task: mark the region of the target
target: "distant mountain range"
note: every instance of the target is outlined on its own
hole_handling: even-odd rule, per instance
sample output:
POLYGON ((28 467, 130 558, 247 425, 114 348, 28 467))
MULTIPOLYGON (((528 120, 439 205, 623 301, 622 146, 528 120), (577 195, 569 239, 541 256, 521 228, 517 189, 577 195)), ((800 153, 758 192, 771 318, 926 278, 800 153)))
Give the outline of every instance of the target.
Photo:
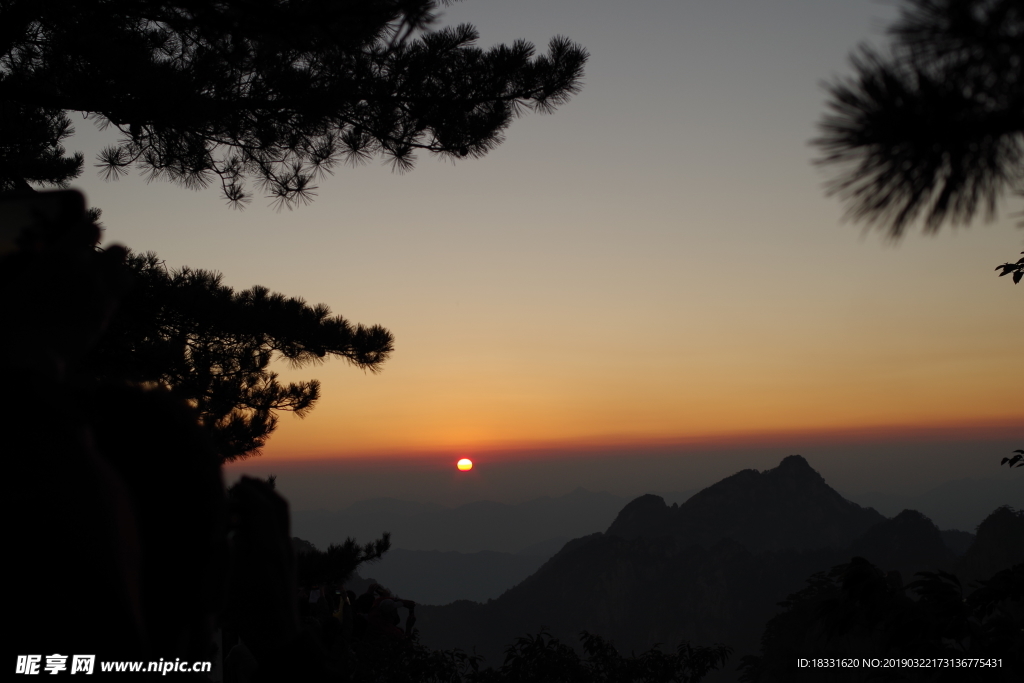
POLYGON ((674 535, 679 543, 699 543, 707 547, 728 536, 753 552, 769 549, 769 541, 779 548, 844 547, 869 527, 910 507, 940 521, 944 545, 959 555, 966 551, 974 535, 956 529, 973 528, 999 503, 1024 508, 1024 492, 1009 476, 996 480, 966 480, 950 482, 914 498, 870 493, 852 496, 861 506, 855 505, 824 484, 824 480, 809 465, 786 472, 789 465, 807 465, 801 457, 765 473, 747 469, 701 491, 672 491, 630 500, 604 492, 596 493, 580 488, 564 496, 538 499, 518 504, 479 502, 453 508, 388 498, 367 499, 338 512, 294 512, 293 532, 323 548, 350 536, 364 542, 390 530, 394 547, 380 562, 363 567, 361 571, 403 596, 424 604, 442 605, 463 599, 486 603, 527 578, 572 538, 584 537, 603 529, 627 539, 655 534, 674 535), (720 502, 744 496, 766 514, 750 520, 720 502), (817 490, 816 504, 822 509, 810 512, 790 500, 802 485, 817 490), (673 533, 657 530, 675 526, 673 533), (833 520, 828 528, 822 525, 825 519, 833 520), (823 538, 828 533, 839 534, 834 538, 823 538), (830 509, 835 516, 819 514, 830 509), (864 509, 870 503, 877 511, 864 509))
POLYGON ((1002 476, 975 479, 969 478, 946 482, 922 494, 911 496, 888 493, 870 492, 847 495, 849 499, 863 506, 870 507, 887 516, 894 516, 904 509, 915 509, 926 515, 941 528, 974 532, 977 526, 997 505, 1009 505, 1018 509, 1024 509, 1024 490, 1019 477, 1004 471, 998 474, 1002 476))
POLYGON ((642 651, 659 642, 674 647, 682 638, 698 644, 726 643, 735 649, 734 666, 740 655, 755 652, 765 622, 778 611, 778 603, 803 586, 809 576, 860 555, 886 570, 899 571, 908 581, 915 570, 954 569, 956 557, 973 539, 968 533, 942 532, 923 514, 908 509, 891 519, 842 498, 801 456, 791 456, 769 471, 746 470, 720 481, 677 505, 669 506, 658 496, 641 496, 623 507, 604 533, 595 533, 569 542, 533 574, 496 599, 483 604, 465 601, 418 610, 422 642, 434 648, 460 648, 484 655, 488 663, 499 662, 503 648, 517 636, 545 629, 567 642, 574 642, 582 629, 611 639, 620 649, 642 651))
POLYGON ((395 549, 388 552, 382 560, 361 569, 362 574, 385 586, 402 598, 412 599, 421 604, 442 605, 461 599, 483 602, 496 598, 509 588, 521 582, 541 567, 550 556, 504 553, 489 551, 467 553, 395 549))
POLYGON ((388 498, 379 498, 358 502, 341 511, 297 511, 292 514, 292 533, 323 548, 352 536, 362 543, 378 537, 385 531, 390 532, 393 546, 405 550, 475 552, 485 551, 511 553, 553 554, 569 539, 585 535, 607 527, 628 500, 605 492, 596 493, 579 488, 561 497, 544 497, 517 504, 482 501, 449 508, 436 504, 411 502, 388 498))
MULTIPOLYGON (((379 537, 383 531, 391 532, 395 549, 471 553, 483 551, 518 553, 533 545, 535 554, 553 555, 567 539, 580 537, 606 529, 630 499, 605 492, 596 493, 580 488, 561 497, 541 498, 518 504, 478 502, 451 508, 436 504, 414 502, 390 498, 378 498, 357 502, 340 511, 296 511, 292 513, 293 533, 323 548, 351 536, 362 542, 379 537)), ((934 521, 940 528, 971 532, 995 506, 1005 504, 1024 509, 1024 490, 1018 478, 1007 473, 1001 477, 950 481, 917 496, 872 492, 845 495, 846 499, 890 517, 905 509, 918 510, 934 521)), ((685 503, 697 490, 654 492, 669 505, 685 503)))

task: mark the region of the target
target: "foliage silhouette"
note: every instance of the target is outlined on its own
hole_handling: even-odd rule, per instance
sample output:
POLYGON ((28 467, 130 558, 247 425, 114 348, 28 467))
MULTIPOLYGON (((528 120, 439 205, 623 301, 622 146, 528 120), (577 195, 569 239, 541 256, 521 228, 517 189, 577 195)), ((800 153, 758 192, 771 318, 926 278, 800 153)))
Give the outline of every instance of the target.
POLYGON ((856 76, 828 84, 830 113, 820 122, 822 136, 814 141, 824 155, 819 162, 842 170, 828 185, 829 192, 846 199, 851 217, 886 226, 893 237, 899 237, 911 221, 924 212, 924 230, 935 233, 944 222, 966 224, 980 211, 993 218, 998 200, 1005 191, 1024 192, 1024 43, 1024 8, 1018 0, 906 0, 898 21, 888 29, 893 42, 889 56, 863 46, 850 58, 856 76))
MULTIPOLYGON (((360 546, 355 539, 349 537, 341 544, 330 544, 326 551, 321 551, 309 542, 303 541, 296 547, 297 538, 292 539, 296 564, 296 578, 299 586, 308 586, 326 583, 335 583, 342 584, 349 580, 357 568, 361 565, 379 560, 390 550, 390 533, 384 532, 380 538, 360 546)), ((271 475, 264 481, 271 491, 276 489, 276 475, 271 475)), ((233 486, 228 492, 230 505, 234 491, 233 486)))
MULTIPOLYGON (((904 586, 898 572, 885 573, 863 558, 855 557, 848 563, 814 575, 807 581, 808 586, 780 604, 785 609, 765 625, 760 656, 743 657, 741 681, 761 683, 798 680, 833 681, 868 680, 907 680, 905 671, 897 669, 796 669, 797 658, 898 658, 961 658, 1002 659, 1002 667, 977 674, 981 680, 1017 680, 1024 671, 1024 622, 1019 608, 1024 582, 1024 564, 999 572, 966 597, 958 577, 945 572, 919 572, 916 580, 904 586)), ((963 681, 963 671, 953 668, 932 668, 918 671, 923 681, 963 681)))
POLYGON ((507 648, 505 660, 500 667, 481 669, 479 657, 456 650, 430 650, 416 643, 399 645, 377 642, 355 643, 355 667, 349 673, 351 681, 441 681, 456 683, 698 683, 709 673, 725 665, 731 651, 726 646, 698 647, 683 641, 674 653, 663 652, 656 646, 638 655, 623 656, 608 642, 597 635, 581 632, 583 655, 543 630, 539 634, 521 636, 507 648))
POLYGON ((287 359, 294 367, 319 363, 330 357, 343 358, 361 369, 377 372, 393 350, 393 335, 381 326, 354 326, 340 316, 333 316, 325 305, 310 306, 300 298, 289 298, 258 286, 238 293, 222 284, 220 274, 186 268, 169 271, 154 253, 128 254, 126 263, 135 281, 98 345, 81 363, 82 372, 90 378, 128 381, 139 385, 164 387, 197 409, 201 421, 224 462, 257 454, 277 425, 277 411, 290 411, 301 417, 310 411, 321 394, 318 380, 282 384, 268 366, 274 358, 287 359))
POLYGON ((1012 275, 1013 284, 1018 284, 1024 275, 1024 257, 1023 257, 1014 263, 1007 263, 997 266, 995 270, 1003 270, 998 276, 1012 275))
MULTIPOLYGON (((31 183, 46 187, 67 188, 70 181, 80 175, 84 161, 84 155, 78 152, 68 156, 62 142, 74 133, 70 118, 60 110, 27 107, 0 96, 0 192, 31 189, 31 183)), ((3 83, 3 76, 0 70, 0 89, 3 83)))
POLYGON ((82 172, 83 156, 67 156, 60 143, 71 130, 65 111, 77 111, 122 133, 119 142, 98 154, 105 177, 115 179, 135 165, 150 179, 165 178, 194 189, 218 182, 224 197, 237 208, 252 198, 245 181, 251 179, 280 207, 309 201, 315 194, 315 183, 342 162, 358 164, 380 156, 400 172, 412 168, 418 149, 451 159, 482 156, 499 144, 511 120, 528 110, 551 112, 580 89, 587 51, 563 37, 552 38, 546 55, 536 56, 534 45, 522 40, 483 51, 475 46, 477 30, 468 23, 431 32, 441 0, 224 0, 220 2, 120 0, 86 3, 13 0, 4 4, 0 21, 0 149, 11 143, 13 154, 0 161, 0 190, 29 187, 28 182, 62 186, 82 172))
POLYGON ((341 680, 353 683, 390 683, 396 681, 414 681, 418 683, 475 683, 486 680, 481 675, 478 662, 479 658, 457 650, 432 650, 415 642, 396 643, 383 640, 356 640, 352 645, 353 656, 349 661, 341 680))
POLYGON ((1020 467, 1024 466, 1024 449, 1018 449, 1014 451, 1015 455, 1002 459, 1001 464, 1008 464, 1008 468, 1020 467))
POLYGON ((348 538, 341 544, 330 544, 325 552, 315 548, 296 554, 297 572, 299 586, 307 586, 325 583, 345 583, 361 564, 378 561, 390 548, 390 533, 384 532, 379 539, 360 545, 352 538, 348 538))

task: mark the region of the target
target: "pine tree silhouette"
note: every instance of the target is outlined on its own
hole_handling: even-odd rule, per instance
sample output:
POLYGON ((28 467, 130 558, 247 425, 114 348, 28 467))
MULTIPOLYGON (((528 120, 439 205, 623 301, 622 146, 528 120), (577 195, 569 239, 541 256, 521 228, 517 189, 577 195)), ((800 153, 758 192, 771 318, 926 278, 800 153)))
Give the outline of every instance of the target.
POLYGON ((343 161, 355 165, 380 156, 400 172, 412 168, 417 150, 452 158, 480 157, 500 143, 511 120, 528 110, 551 112, 579 90, 587 52, 566 38, 553 37, 546 55, 537 56, 533 45, 523 40, 485 50, 475 47, 478 31, 468 23, 432 32, 439 3, 432 0, 224 0, 220 2, 133 0, 91 2, 10 0, 0 12, 0 190, 23 189, 31 182, 62 186, 82 172, 83 156, 67 156, 60 143, 71 130, 65 111, 82 112, 102 126, 114 126, 123 136, 98 156, 106 178, 116 178, 135 165, 150 179, 164 178, 194 189, 218 183, 225 198, 237 208, 251 199, 248 179, 280 207, 307 202, 315 195, 316 183, 343 161))
POLYGON ((863 46, 850 58, 856 75, 828 85, 830 112, 820 122, 822 136, 813 141, 824 155, 818 162, 840 170, 827 187, 847 201, 850 217, 885 227, 893 237, 899 237, 913 220, 923 213, 925 231, 937 232, 943 223, 966 224, 980 212, 992 219, 999 199, 1007 191, 1024 194, 1024 6, 1017 0, 905 0, 900 19, 887 31, 894 40, 887 56, 863 46))
POLYGON ((80 363, 81 371, 91 378, 165 388, 197 409, 202 423, 224 462, 257 455, 277 425, 277 411, 289 411, 303 417, 321 396, 318 380, 282 384, 268 366, 275 357, 287 359, 294 367, 319 363, 330 357, 341 358, 366 371, 377 372, 393 350, 393 335, 381 326, 353 326, 341 316, 333 316, 325 305, 310 306, 300 298, 289 298, 258 286, 238 293, 221 283, 220 274, 186 268, 169 271, 155 254, 129 255, 126 261, 135 283, 120 305, 99 345, 80 363))

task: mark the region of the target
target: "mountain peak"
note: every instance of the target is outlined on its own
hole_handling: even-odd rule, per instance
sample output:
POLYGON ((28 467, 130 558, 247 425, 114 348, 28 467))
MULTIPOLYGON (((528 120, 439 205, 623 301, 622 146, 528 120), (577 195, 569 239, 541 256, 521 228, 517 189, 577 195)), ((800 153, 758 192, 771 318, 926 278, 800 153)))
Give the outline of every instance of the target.
POLYGON ((768 473, 789 478, 804 480, 810 482, 818 482, 822 485, 826 485, 824 479, 808 462, 805 458, 800 455, 789 455, 782 460, 777 467, 768 473))
POLYGON ((938 528, 930 519, 919 511, 906 509, 895 517, 876 524, 851 544, 849 554, 869 558, 871 562, 886 570, 898 570, 907 576, 924 569, 948 569, 953 562, 953 554, 947 547, 938 528))
POLYGON ((794 454, 786 457, 782 460, 776 469, 785 470, 791 470, 795 471, 800 469, 805 470, 814 471, 813 469, 804 457, 798 454, 794 454))
POLYGON ((668 507, 662 497, 652 494, 644 494, 629 502, 619 513, 607 531, 613 535, 629 539, 649 535, 671 535, 670 527, 674 510, 668 507))
POLYGON ((800 455, 789 455, 775 468, 767 471, 743 470, 704 489, 676 508, 668 508, 660 497, 649 495, 637 498, 623 509, 606 533, 624 538, 671 536, 685 544, 698 544, 709 547, 724 538, 731 538, 755 552, 767 549, 844 547, 872 526, 884 519, 880 514, 847 501, 826 483, 823 477, 800 455))

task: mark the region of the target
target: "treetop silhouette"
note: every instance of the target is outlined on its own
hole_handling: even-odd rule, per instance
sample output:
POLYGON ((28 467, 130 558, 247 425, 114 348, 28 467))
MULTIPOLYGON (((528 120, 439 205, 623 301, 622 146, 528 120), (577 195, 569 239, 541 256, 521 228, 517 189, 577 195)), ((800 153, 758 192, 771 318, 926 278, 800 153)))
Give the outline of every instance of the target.
POLYGON ((995 270, 1000 271, 999 276, 1011 275, 1014 284, 1018 284, 1024 276, 1024 255, 1016 262, 1010 262, 997 266, 995 270))
POLYGON ((109 0, 86 3, 15 0, 5 3, 0 23, 0 146, 12 149, 0 170, 0 191, 28 187, 30 182, 62 186, 82 172, 83 155, 67 156, 60 142, 73 132, 66 112, 75 111, 122 133, 118 143, 101 151, 97 160, 107 178, 118 178, 135 165, 150 179, 164 178, 195 189, 219 182, 223 196, 236 208, 251 200, 250 180, 280 207, 308 202, 315 194, 315 183, 342 162, 357 164, 382 156, 397 172, 411 169, 419 150, 450 158, 480 157, 500 143, 511 120, 528 110, 551 112, 580 90, 587 51, 562 36, 551 39, 547 54, 537 56, 534 45, 522 40, 485 50, 476 47, 477 30, 468 24, 432 31, 439 5, 453 0, 240 0, 203 1, 109 0))
POLYGON ((818 162, 838 170, 827 189, 845 199, 850 217, 886 228, 893 237, 899 237, 910 223, 923 213, 925 232, 937 232, 943 223, 966 224, 979 212, 991 219, 1004 192, 1024 193, 1024 6, 1017 0, 905 0, 900 17, 887 31, 893 39, 890 52, 884 55, 864 45, 850 58, 855 74, 828 85, 830 111, 819 124, 822 135, 813 142, 824 155, 818 162))

